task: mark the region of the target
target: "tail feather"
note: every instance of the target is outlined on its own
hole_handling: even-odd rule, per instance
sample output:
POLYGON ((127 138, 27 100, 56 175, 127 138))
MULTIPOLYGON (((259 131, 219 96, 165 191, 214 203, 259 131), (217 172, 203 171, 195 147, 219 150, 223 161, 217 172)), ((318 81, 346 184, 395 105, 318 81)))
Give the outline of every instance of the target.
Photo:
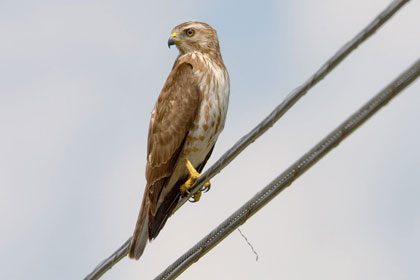
POLYGON ((142 207, 141 208, 140 213, 137 222, 131 241, 129 249, 129 257, 138 260, 141 256, 149 239, 148 221, 149 219, 148 211, 142 207))

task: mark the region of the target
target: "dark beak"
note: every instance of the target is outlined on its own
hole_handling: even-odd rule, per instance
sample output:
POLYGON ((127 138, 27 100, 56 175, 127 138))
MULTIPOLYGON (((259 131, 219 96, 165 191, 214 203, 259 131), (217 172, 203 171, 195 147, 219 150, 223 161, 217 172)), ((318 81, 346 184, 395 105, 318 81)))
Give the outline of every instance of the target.
POLYGON ((176 39, 171 37, 171 38, 168 39, 168 47, 171 48, 169 47, 176 44, 176 39))

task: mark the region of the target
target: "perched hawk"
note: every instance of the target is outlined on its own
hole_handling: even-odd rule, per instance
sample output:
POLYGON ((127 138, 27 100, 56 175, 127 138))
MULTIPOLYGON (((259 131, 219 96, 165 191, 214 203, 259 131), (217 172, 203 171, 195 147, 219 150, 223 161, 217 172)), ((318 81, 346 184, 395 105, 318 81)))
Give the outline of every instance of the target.
MULTIPOLYGON (((212 152, 217 139, 224 126, 228 105, 230 86, 228 73, 222 59, 217 35, 215 30, 206 23, 198 22, 186 22, 175 27, 168 41, 168 46, 176 45, 179 50, 179 54, 160 94, 151 115, 147 147, 146 186, 140 211, 129 249, 130 258, 140 259, 147 241, 155 238, 173 212, 181 198, 188 190, 204 167, 212 152)), ((194 196, 194 200, 198 202, 201 192, 194 196)), ((210 183, 206 182, 205 189, 210 189, 210 183)))

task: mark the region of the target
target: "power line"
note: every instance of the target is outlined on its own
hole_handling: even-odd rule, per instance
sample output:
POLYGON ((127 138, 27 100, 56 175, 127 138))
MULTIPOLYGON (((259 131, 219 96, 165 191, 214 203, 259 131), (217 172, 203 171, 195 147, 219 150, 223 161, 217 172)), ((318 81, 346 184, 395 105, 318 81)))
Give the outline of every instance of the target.
POLYGON ((412 82, 420 75, 420 58, 409 69, 404 72, 390 84, 376 95, 368 102, 305 154, 297 161, 282 173, 263 189, 230 216, 216 228, 178 259, 164 271, 155 278, 155 280, 161 280, 174 279, 213 248, 225 238, 257 212, 319 160, 359 127, 375 113, 412 82))
MULTIPOLYGON (((291 92, 282 103, 275 108, 267 117, 250 132, 239 140, 233 147, 223 154, 221 158, 199 177, 193 185, 189 196, 183 198, 178 204, 177 209, 185 203, 195 192, 199 191, 203 184, 211 179, 225 167, 249 145, 263 134, 283 115, 310 89, 326 76, 330 72, 355 49, 375 32, 386 22, 405 4, 410 0, 395 0, 368 25, 350 41, 346 44, 334 55, 316 72, 305 82, 300 86, 291 92)), ((98 279, 108 270, 128 254, 128 249, 131 238, 131 236, 122 246, 109 257, 103 261, 88 275, 84 278, 85 280, 98 279)))

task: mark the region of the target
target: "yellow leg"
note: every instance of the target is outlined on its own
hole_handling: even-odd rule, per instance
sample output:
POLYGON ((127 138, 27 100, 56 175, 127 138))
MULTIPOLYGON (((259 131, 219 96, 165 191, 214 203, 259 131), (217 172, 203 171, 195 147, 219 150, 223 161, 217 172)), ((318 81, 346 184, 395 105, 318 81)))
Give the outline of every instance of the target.
MULTIPOLYGON (((180 189, 183 194, 188 193, 190 189, 194 182, 200 175, 188 159, 187 158, 186 165, 186 166, 189 172, 189 177, 186 182, 182 185, 181 185, 180 189)), ((204 191, 208 191, 209 190, 211 185, 210 182, 206 182, 203 186, 203 189, 201 190, 194 194, 191 201, 194 202, 198 202, 200 199, 202 190, 204 191)))

